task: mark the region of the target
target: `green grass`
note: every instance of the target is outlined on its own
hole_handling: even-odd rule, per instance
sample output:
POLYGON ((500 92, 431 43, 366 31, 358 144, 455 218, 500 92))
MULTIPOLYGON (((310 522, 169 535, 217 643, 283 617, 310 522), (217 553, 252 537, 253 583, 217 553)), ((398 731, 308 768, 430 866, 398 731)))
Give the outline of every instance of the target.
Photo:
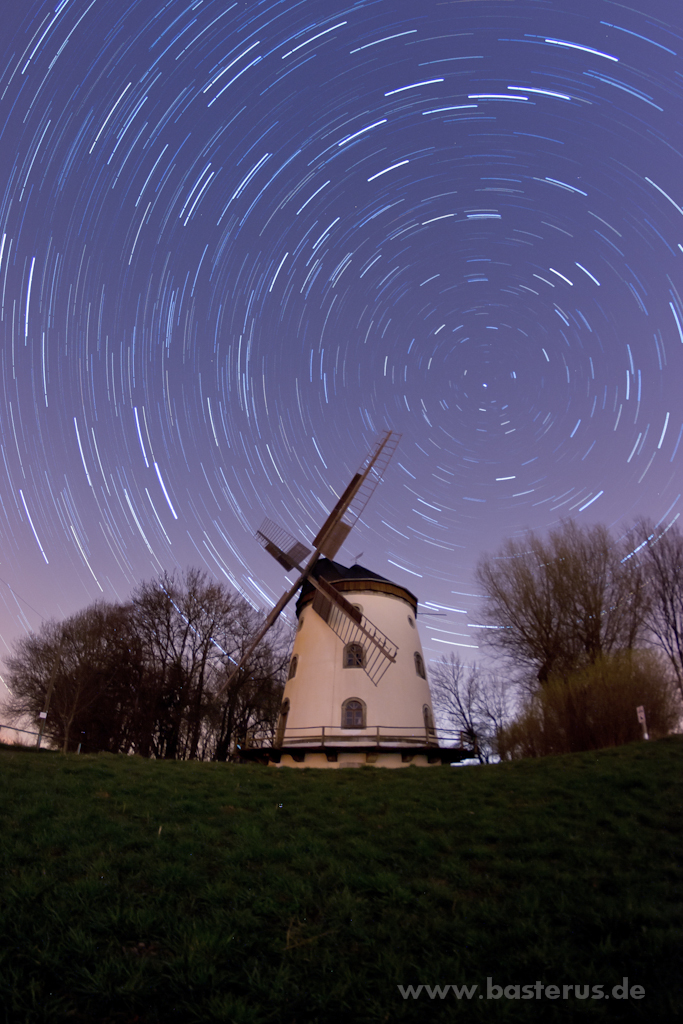
POLYGON ((675 738, 602 751, 484 767, 387 770, 321 771, 153 761, 109 755, 81 756, 0 747, 1 882, 0 897, 0 1021, 88 1024, 278 1024, 485 1021, 667 1021, 683 1013, 680 979, 683 949, 683 738, 675 738), (646 990, 643 1000, 484 999, 487 976, 497 985, 603 985, 608 993, 625 976, 646 990), (398 985, 479 985, 474 999, 402 998, 398 985))

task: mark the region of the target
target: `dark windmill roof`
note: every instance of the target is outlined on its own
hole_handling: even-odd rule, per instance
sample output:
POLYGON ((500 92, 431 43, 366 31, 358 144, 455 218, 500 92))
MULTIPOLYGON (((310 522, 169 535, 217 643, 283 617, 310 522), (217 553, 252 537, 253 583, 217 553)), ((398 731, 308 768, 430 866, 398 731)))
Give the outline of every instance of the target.
MULTIPOLYGON (((334 585, 344 594, 368 590, 387 593, 403 599, 412 605, 415 615, 417 615, 418 599, 407 589, 358 564, 348 567, 326 558, 320 557, 310 573, 317 578, 322 577, 334 585)), ((296 604, 296 612, 298 617, 303 606, 312 600, 315 589, 311 583, 306 581, 303 586, 296 604)))

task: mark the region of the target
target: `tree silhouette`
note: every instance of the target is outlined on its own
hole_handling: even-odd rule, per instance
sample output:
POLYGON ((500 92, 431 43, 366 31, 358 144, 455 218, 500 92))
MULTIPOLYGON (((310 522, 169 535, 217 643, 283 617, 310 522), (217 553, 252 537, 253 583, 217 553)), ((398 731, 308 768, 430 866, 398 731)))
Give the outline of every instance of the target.
POLYGON ((638 562, 625 558, 628 548, 614 541, 602 525, 581 527, 570 520, 549 533, 547 541, 530 531, 520 540, 508 539, 496 555, 482 557, 476 571, 476 579, 484 594, 482 643, 506 656, 515 666, 545 685, 551 675, 564 677, 584 665, 594 663, 598 658, 615 650, 634 648, 643 634, 647 603, 644 571, 638 562))

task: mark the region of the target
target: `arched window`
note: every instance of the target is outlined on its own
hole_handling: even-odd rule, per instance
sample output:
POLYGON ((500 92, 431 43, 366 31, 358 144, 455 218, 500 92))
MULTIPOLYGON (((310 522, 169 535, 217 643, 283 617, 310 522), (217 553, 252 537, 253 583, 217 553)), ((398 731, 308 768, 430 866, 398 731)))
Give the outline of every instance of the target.
POLYGON ((426 733, 428 738, 434 734, 434 723, 430 706, 426 704, 423 707, 423 716, 426 733))
POLYGON ((414 655, 415 668, 416 672, 421 678, 426 679, 425 668, 423 658, 419 652, 415 652, 414 655))
POLYGON ((288 676, 288 680, 291 680, 296 674, 298 663, 298 656, 294 655, 291 660, 289 668, 288 676))
POLYGON ((365 704, 358 698, 348 698, 342 705, 342 728, 365 728, 366 723, 365 704))
POLYGON ((290 709, 290 703, 289 698, 286 698, 281 705, 281 709, 277 727, 274 747, 281 747, 283 743, 288 714, 290 709))
POLYGON ((303 617, 302 615, 299 619, 297 627, 297 632, 301 630, 303 626, 303 617))
POLYGON ((413 616, 408 615, 408 621, 411 627, 415 629, 415 625, 414 620, 412 617, 413 616))
POLYGON ((365 663, 365 652, 363 646, 358 643, 348 643, 344 649, 343 668, 362 668, 365 663))

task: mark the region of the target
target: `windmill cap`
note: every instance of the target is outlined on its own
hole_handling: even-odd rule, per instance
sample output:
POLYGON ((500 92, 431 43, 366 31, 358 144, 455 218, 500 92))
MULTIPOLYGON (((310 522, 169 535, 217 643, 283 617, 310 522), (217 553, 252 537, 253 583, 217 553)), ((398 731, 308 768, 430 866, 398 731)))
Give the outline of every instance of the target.
MULTIPOLYGON (((341 593, 366 592, 385 593, 405 601, 412 607, 414 615, 417 616, 418 598, 405 588, 373 572, 362 565, 356 564, 348 568, 327 558, 320 557, 310 573, 317 578, 322 577, 335 586, 341 593)), ((303 586, 296 605, 296 613, 298 618, 302 609, 312 601, 315 589, 307 580, 303 586)))

